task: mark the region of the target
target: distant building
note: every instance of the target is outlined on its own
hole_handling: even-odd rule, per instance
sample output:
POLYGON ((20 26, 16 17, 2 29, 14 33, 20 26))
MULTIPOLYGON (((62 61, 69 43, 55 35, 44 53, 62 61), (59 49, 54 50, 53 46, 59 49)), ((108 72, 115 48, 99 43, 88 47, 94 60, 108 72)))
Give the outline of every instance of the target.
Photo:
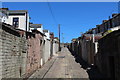
POLYGON ((12 25, 16 28, 21 29, 27 31, 29 31, 29 15, 27 10, 8 10, 8 15, 9 15, 6 23, 12 25))
POLYGON ((50 34, 49 30, 43 30, 43 33, 46 35, 47 39, 50 39, 50 34))
POLYGON ((29 31, 29 15, 27 10, 10 10, 7 8, 0 8, 0 22, 5 22, 3 23, 9 24, 13 26, 17 29, 20 29, 25 31, 29 31))
POLYGON ((17 29, 20 29, 25 31, 29 31, 29 15, 27 10, 10 10, 7 8, 0 8, 1 12, 0 10, 0 15, 3 15, 1 16, 0 17, 0 21, 5 23, 8 24, 12 25, 13 26, 17 29))
POLYGON ((0 22, 2 22, 6 23, 7 18, 8 20, 8 16, 7 12, 8 8, 1 8, 0 11, 0 22))
POLYGON ((52 31, 50 34, 50 38, 53 39, 54 39, 54 33, 52 31))
POLYGON ((113 15, 112 13, 112 18, 111 18, 108 20, 104 20, 103 19, 102 24, 98 25, 96 25, 96 28, 91 29, 86 32, 85 34, 103 34, 104 36, 104 32, 106 35, 106 32, 118 30, 120 29, 120 14, 116 13, 114 13, 113 15))
POLYGON ((54 37, 54 40, 59 42, 59 41, 58 37, 54 37))
POLYGON ((53 46, 53 55, 56 55, 59 49, 59 41, 58 37, 54 37, 53 46))
POLYGON ((43 25, 41 24, 30 24, 30 32, 33 32, 31 31, 35 29, 41 32, 42 34, 43 32, 43 25))

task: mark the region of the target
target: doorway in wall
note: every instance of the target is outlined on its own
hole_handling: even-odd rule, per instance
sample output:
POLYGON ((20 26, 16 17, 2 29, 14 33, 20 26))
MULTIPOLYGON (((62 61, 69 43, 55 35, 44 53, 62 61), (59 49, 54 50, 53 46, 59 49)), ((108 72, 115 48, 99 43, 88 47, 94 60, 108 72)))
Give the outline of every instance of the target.
POLYGON ((115 59, 114 61, 114 56, 109 56, 109 65, 110 75, 113 80, 115 80, 115 61, 114 63, 115 59))

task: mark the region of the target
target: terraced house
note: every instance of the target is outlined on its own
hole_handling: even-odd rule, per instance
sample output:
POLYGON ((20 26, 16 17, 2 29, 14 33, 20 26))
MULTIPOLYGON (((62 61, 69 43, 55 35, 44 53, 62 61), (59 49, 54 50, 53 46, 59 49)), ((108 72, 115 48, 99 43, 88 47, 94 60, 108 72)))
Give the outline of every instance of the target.
POLYGON ((71 51, 75 53, 73 54, 78 56, 77 57, 81 58, 90 65, 94 65, 94 66, 98 67, 98 68, 103 75, 110 79, 117 80, 119 80, 120 78, 118 75, 120 75, 120 69, 119 65, 120 66, 118 62, 119 62, 119 55, 120 57, 119 50, 119 43, 120 39, 119 41, 120 25, 120 14, 112 14, 112 18, 111 18, 107 20, 103 20, 102 24, 98 25, 96 25, 96 28, 91 29, 87 31, 85 32, 87 33, 82 34, 82 36, 78 38, 72 40, 71 44, 68 45, 70 46, 68 46, 71 51))
POLYGON ((45 63, 53 57, 53 52, 55 52, 55 54, 58 50, 57 47, 59 46, 52 47, 57 44, 59 43, 55 43, 56 41, 55 39, 54 41, 54 36, 50 37, 50 32, 47 30, 43 30, 43 28, 42 24, 29 24, 29 14, 27 10, 10 10, 7 8, 1 8, 0 11, 0 32, 0 62, 0 79, 5 78, 27 78, 32 75, 35 71, 42 67, 45 63))

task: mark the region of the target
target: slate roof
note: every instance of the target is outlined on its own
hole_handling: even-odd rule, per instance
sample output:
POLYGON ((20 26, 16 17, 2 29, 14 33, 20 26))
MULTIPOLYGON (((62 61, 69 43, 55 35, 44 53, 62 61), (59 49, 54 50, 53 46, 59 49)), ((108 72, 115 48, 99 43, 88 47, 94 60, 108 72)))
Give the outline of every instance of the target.
POLYGON ((28 12, 28 10, 10 10, 7 12, 12 13, 17 13, 28 12))
POLYGON ((43 32, 48 32, 48 30, 43 30, 43 32))
POLYGON ((30 28, 41 28, 42 24, 30 24, 30 28))

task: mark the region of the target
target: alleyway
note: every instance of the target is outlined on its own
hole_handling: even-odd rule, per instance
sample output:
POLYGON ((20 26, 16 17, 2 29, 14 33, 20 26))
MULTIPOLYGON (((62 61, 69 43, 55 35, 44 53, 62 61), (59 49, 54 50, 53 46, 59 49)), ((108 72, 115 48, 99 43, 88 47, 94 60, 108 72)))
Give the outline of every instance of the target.
POLYGON ((33 74, 30 78, 81 78, 86 80, 87 78, 88 80, 88 75, 86 71, 86 70, 83 69, 79 63, 76 63, 75 59, 71 54, 67 48, 63 48, 61 52, 61 53, 58 54, 58 56, 56 56, 51 60, 47 62, 44 66, 33 74))

